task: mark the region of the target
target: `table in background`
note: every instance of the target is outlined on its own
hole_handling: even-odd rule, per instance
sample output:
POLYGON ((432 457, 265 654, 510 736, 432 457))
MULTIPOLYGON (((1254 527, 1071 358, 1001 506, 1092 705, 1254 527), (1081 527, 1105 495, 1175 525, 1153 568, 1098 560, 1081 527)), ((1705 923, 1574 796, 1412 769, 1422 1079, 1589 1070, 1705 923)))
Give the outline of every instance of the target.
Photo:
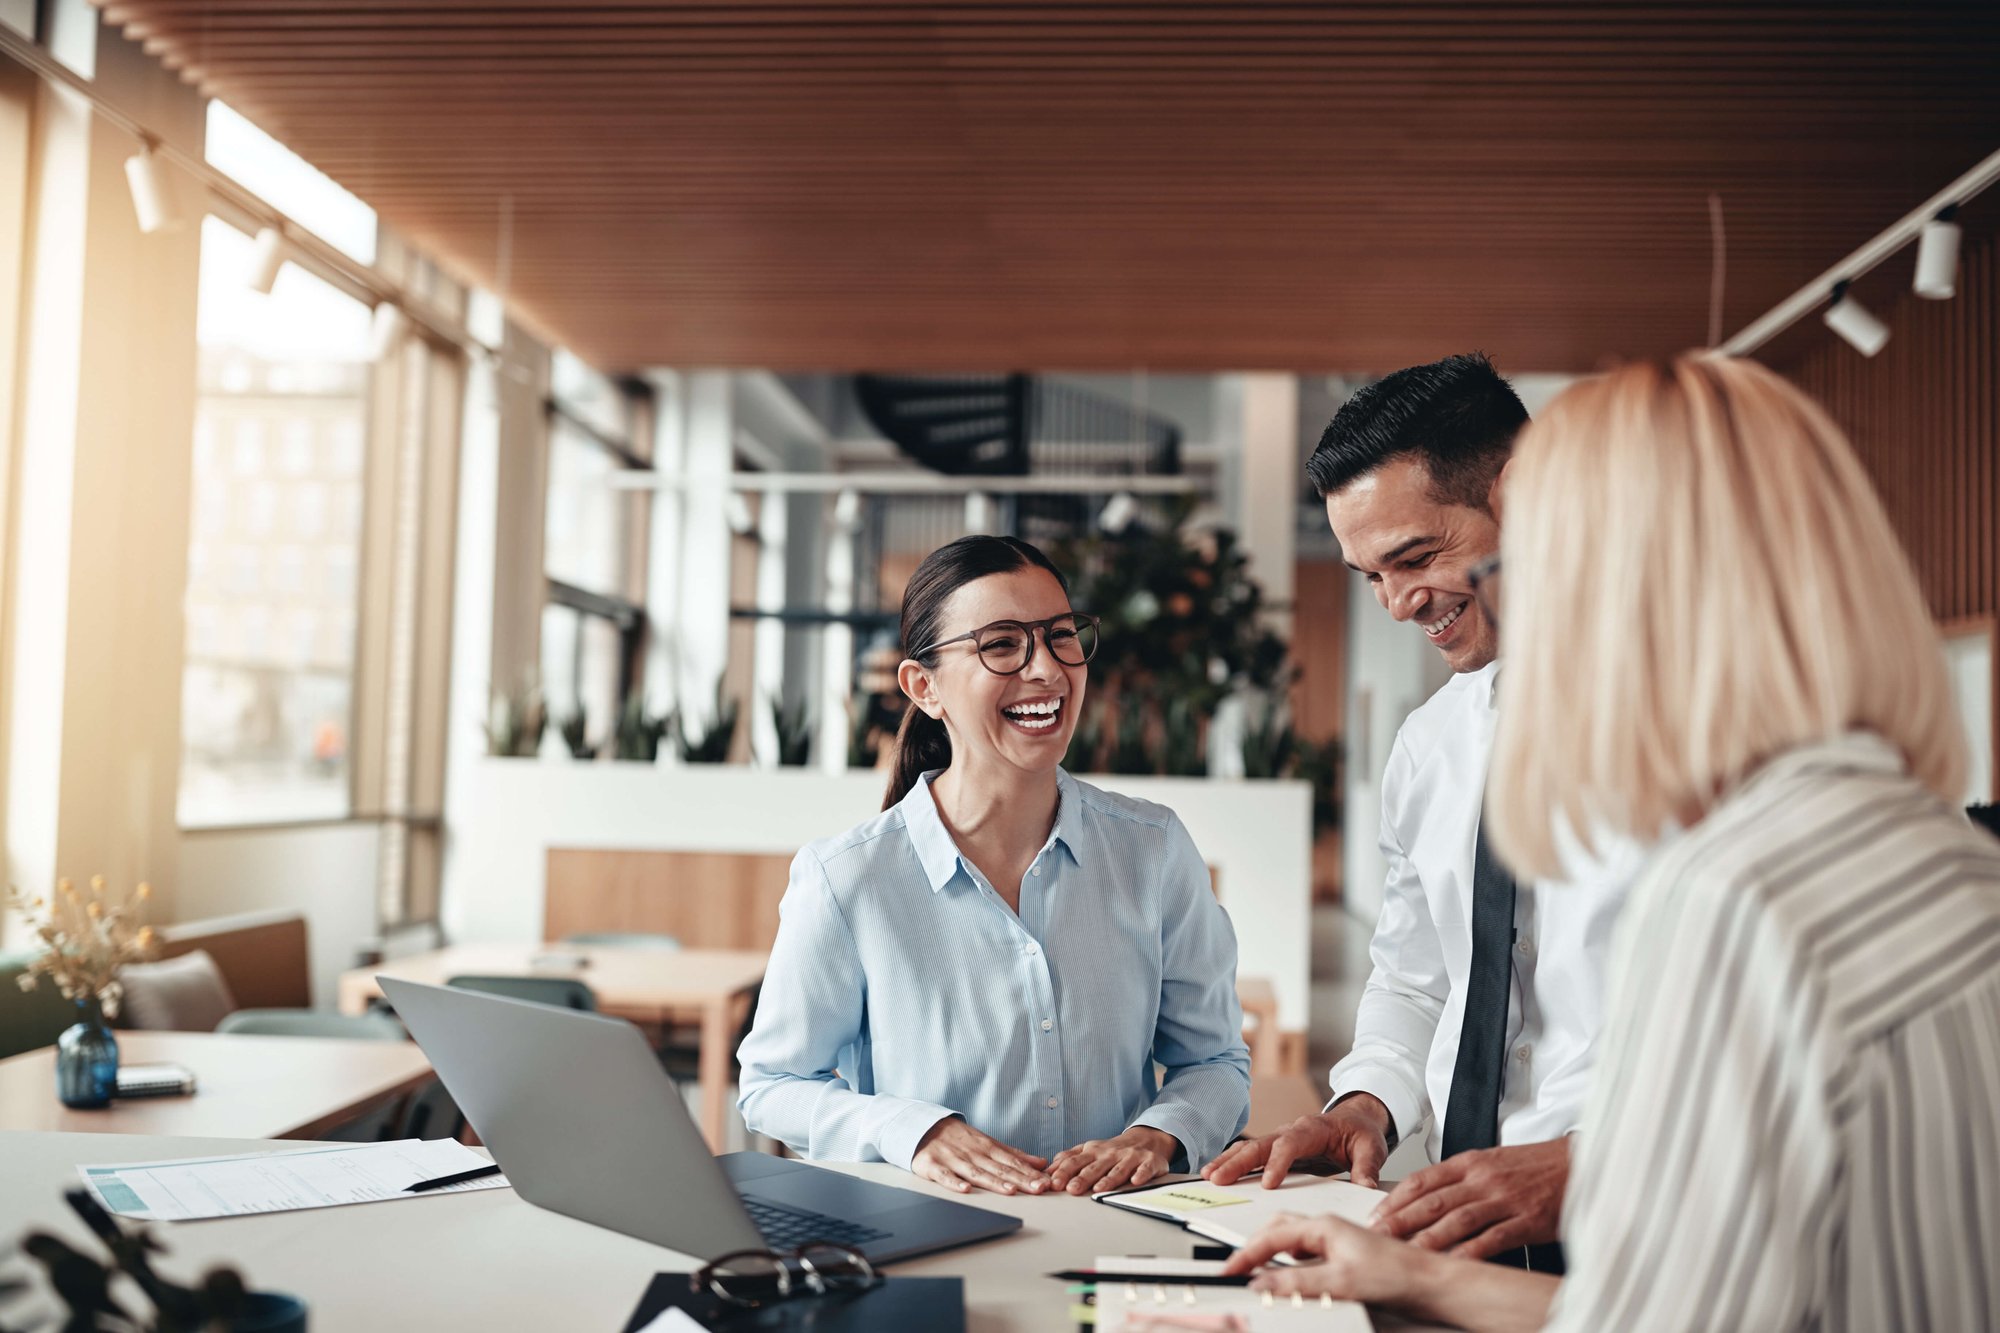
POLYGON ((381 993, 376 977, 383 976, 441 986, 452 977, 469 975, 557 977, 579 980, 593 991, 601 1012, 658 1028, 686 1015, 700 1016, 699 1072, 702 1130, 712 1150, 724 1146, 733 1040, 746 1014, 751 992, 762 980, 769 958, 764 952, 728 950, 666 950, 558 945, 466 944, 397 959, 341 975, 337 1000, 343 1013, 360 1013, 381 993), (532 959, 550 949, 587 958, 583 968, 535 967, 532 959))
POLYGON ((0 1060, 0 1130, 257 1138, 312 1138, 414 1090, 431 1076, 430 1066, 415 1043, 173 1032, 117 1031, 122 1064, 174 1063, 188 1068, 197 1078, 194 1095, 117 1101, 102 1110, 73 1110, 62 1105, 56 1096, 53 1046, 0 1060))
MULTIPOLYGON (((696 1267, 689 1257, 531 1206, 509 1189, 393 1202, 155 1227, 169 1252, 155 1263, 170 1277, 185 1279, 220 1261, 238 1266, 253 1286, 296 1294, 310 1305, 313 1333, 437 1328, 614 1330, 622 1327, 654 1273, 696 1267)), ((1041 1275, 1109 1253, 1188 1255, 1189 1238, 1176 1228, 1080 1198, 960 1196, 878 1163, 839 1168, 863 1177, 1020 1216, 1027 1225, 1009 1237, 896 1264, 893 1275, 963 1277, 972 1333, 1046 1333, 1070 1328, 1065 1287, 1041 1275)), ((75 1166, 257 1151, 271 1144, 241 1141, 43 1134, 0 1134, 0 1244, 37 1225, 81 1245, 88 1237, 59 1196, 77 1181, 75 1166)), ((1407 1331, 1412 1327, 1377 1316, 1377 1328, 1407 1331)))

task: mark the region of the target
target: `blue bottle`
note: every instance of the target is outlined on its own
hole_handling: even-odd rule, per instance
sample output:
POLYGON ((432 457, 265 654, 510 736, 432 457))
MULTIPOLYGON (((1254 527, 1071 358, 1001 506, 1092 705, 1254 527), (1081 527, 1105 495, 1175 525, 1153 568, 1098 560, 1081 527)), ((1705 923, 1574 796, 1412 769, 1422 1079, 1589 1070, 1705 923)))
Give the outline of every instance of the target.
POLYGON ((117 1041, 104 1019, 99 1001, 93 996, 77 1000, 78 1021, 62 1033, 57 1041, 56 1074, 58 1097, 64 1105, 76 1109, 97 1109, 109 1106, 116 1091, 119 1056, 117 1041))

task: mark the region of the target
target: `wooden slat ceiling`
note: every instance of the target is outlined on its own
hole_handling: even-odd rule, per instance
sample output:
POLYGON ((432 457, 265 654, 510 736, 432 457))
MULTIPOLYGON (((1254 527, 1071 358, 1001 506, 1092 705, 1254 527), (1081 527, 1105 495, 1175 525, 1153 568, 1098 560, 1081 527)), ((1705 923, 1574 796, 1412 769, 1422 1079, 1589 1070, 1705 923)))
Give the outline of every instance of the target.
POLYGON ((1614 356, 1667 353, 1706 338, 1712 190, 1725 200, 1728 242, 1727 331, 1733 331, 2000 145, 2000 4, 1460 4, 754 3, 725 6, 622 0, 536 5, 514 0, 102 0, 107 16, 206 91, 224 98, 377 208, 387 221, 602 366, 753 365, 789 369, 1383 369, 1478 345, 1512 369, 1585 369, 1614 356))

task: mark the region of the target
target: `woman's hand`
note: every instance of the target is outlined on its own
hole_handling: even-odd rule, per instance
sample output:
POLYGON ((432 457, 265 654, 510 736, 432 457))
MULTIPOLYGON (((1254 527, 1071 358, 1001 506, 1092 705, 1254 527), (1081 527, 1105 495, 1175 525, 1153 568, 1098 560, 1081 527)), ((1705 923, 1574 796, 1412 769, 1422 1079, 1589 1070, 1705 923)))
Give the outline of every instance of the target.
POLYGON ((1231 1275, 1249 1273, 1281 1253, 1318 1262, 1298 1267, 1273 1267, 1258 1274, 1252 1288, 1280 1294, 1329 1295, 1337 1299, 1392 1305, 1407 1302, 1431 1277, 1428 1268, 1442 1262, 1430 1252, 1330 1215, 1314 1217, 1280 1214, 1228 1260, 1223 1272, 1231 1275))
POLYGON ((1041 1193, 1049 1189, 1048 1160, 1023 1152, 978 1131, 956 1116, 950 1116, 936 1123, 920 1141, 911 1163, 912 1174, 964 1193, 975 1187, 1002 1194, 1041 1193))
POLYGON ((1076 1194, 1140 1185, 1165 1172, 1181 1145, 1171 1134, 1146 1126, 1135 1126, 1113 1139, 1088 1141, 1060 1152, 1050 1167, 1052 1187, 1076 1194))

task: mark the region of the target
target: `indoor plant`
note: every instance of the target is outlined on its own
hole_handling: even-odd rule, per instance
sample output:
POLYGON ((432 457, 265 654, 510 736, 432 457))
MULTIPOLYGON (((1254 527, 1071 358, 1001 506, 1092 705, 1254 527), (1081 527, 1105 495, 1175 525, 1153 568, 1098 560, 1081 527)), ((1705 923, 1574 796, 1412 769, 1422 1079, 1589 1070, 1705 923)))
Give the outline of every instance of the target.
POLYGON ((44 947, 19 978, 23 990, 35 989, 45 978, 77 1006, 78 1021, 61 1035, 57 1044, 57 1094, 66 1105, 84 1110, 108 1105, 116 1090, 118 1047, 106 1021, 116 1016, 123 992, 118 974, 123 965, 150 957, 154 947, 154 931, 136 920, 152 890, 143 881, 123 899, 108 893, 104 876, 92 876, 87 891, 79 892, 68 878, 61 879, 51 899, 33 898, 10 886, 9 904, 26 918, 33 933, 44 947))

